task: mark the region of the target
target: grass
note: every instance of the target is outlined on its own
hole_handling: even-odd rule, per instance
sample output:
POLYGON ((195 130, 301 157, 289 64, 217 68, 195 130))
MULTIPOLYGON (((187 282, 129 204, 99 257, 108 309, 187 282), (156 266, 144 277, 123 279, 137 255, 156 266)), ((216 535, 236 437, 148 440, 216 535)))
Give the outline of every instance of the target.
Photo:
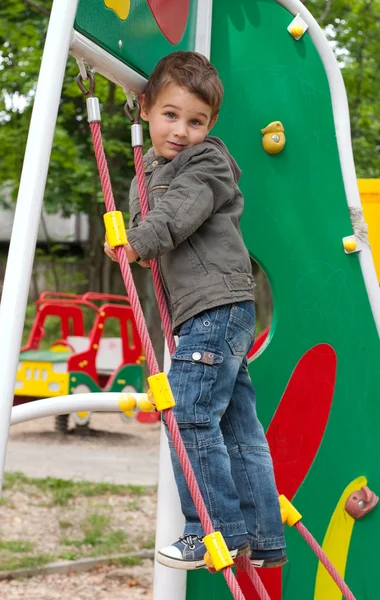
MULTIPOLYGON (((56 554, 40 554, 41 550, 33 540, 7 540, 0 538, 0 571, 39 567, 56 560, 75 560, 82 558, 102 555, 107 556, 154 548, 154 537, 148 532, 146 536, 133 534, 131 538, 112 519, 112 507, 109 503, 109 495, 123 496, 124 511, 139 511, 140 497, 154 494, 156 487, 148 487, 128 485, 116 485, 105 483, 77 482, 52 478, 36 479, 17 473, 5 473, 3 490, 8 496, 1 499, 1 505, 5 508, 20 509, 13 501, 13 492, 20 491, 29 495, 28 504, 41 509, 54 506, 63 507, 57 510, 57 528, 61 533, 61 537, 58 535, 55 547, 56 554), (86 515, 80 523, 80 530, 77 518, 70 519, 77 509, 76 500, 80 500, 81 510, 86 510, 86 515), (78 537, 70 536, 69 532, 74 523, 78 537), (88 498, 87 502, 83 502, 83 498, 88 498)), ((139 565, 142 559, 127 557, 115 560, 116 565, 139 565)))
POLYGON ((126 485, 127 486, 105 483, 95 483, 83 481, 75 481, 59 479, 49 477, 42 479, 29 478, 18 472, 13 473, 5 473, 3 489, 6 490, 16 487, 31 485, 35 487, 43 493, 51 495, 51 505, 58 505, 63 506, 68 504, 70 500, 76 497, 90 497, 106 495, 138 496, 147 495, 150 490, 142 486, 126 485))
POLYGON ((56 557, 52 555, 40 554, 42 555, 36 555, 21 557, 11 557, 7 559, 2 559, 0 563, 0 571, 10 571, 23 568, 23 569, 39 567, 43 566, 55 560, 56 557))
POLYGON ((4 541, 0 540, 0 550, 5 550, 12 553, 24 553, 28 552, 29 553, 33 551, 33 544, 28 541, 17 540, 13 541, 4 541))
POLYGON ((110 527, 110 516, 98 513, 92 513, 83 520, 82 525, 83 537, 79 539, 70 539, 64 538, 61 543, 66 546, 85 547, 90 547, 95 550, 106 554, 117 553, 123 550, 127 550, 126 541, 126 534, 122 529, 115 530, 110 527))

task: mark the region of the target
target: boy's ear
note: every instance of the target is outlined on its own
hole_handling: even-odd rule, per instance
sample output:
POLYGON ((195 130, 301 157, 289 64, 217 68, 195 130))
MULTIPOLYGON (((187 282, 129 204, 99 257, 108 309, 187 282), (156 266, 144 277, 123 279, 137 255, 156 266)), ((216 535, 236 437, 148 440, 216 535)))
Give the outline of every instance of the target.
POLYGON ((141 109, 141 118, 146 121, 150 120, 149 119, 148 111, 146 109, 145 94, 141 94, 139 97, 139 101, 141 109))
POLYGON ((210 131, 215 124, 218 118, 218 114, 217 114, 213 116, 208 127, 208 132, 210 132, 210 131))

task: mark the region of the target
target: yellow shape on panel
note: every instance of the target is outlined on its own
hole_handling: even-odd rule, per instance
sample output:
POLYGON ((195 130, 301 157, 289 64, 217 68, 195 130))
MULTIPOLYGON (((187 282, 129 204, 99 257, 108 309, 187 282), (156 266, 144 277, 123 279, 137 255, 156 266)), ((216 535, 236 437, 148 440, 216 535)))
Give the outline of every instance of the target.
POLYGON ((129 14, 130 10, 130 0, 104 0, 105 6, 113 10, 118 16, 122 20, 126 20, 129 14))
MULTIPOLYGON (((340 498, 330 520, 328 528, 323 541, 322 548, 341 576, 344 578, 347 560, 353 527, 355 522, 354 518, 347 513, 345 509, 346 502, 351 494, 367 484, 367 480, 364 476, 360 476, 352 481, 345 489, 340 498)), ((337 586, 320 561, 318 565, 314 596, 314 600, 342 600, 342 594, 337 586)))

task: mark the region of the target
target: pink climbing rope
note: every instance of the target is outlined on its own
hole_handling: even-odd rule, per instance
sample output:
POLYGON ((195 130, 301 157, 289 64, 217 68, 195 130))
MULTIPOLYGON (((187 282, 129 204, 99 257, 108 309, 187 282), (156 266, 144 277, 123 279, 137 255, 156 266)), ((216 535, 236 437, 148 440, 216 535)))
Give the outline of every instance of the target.
MULTIPOLYGON (((175 352, 176 346, 171 326, 171 320, 169 312, 167 309, 167 303, 161 277, 159 269, 158 259, 152 259, 150 263, 155 291, 165 335, 168 344, 170 355, 171 355, 175 352)), ((149 212, 149 206, 148 197, 145 180, 145 176, 143 162, 142 146, 134 146, 134 159, 140 199, 141 216, 143 220, 149 212)))
MULTIPOLYGON (((201 523, 206 535, 215 532, 193 471, 174 416, 172 409, 166 409, 165 413, 167 425, 171 436, 194 503, 197 509, 201 523)), ((132 308, 136 319, 136 323, 146 355, 148 367, 151 375, 159 373, 159 368, 136 289, 134 283, 130 266, 123 247, 119 247, 115 249, 120 265, 121 271, 132 308)), ((107 212, 116 210, 106 157, 105 156, 99 122, 91 122, 90 124, 96 158, 107 212)), ((222 572, 235 600, 246 600, 231 568, 227 567, 222 572)), ((170 328, 170 334, 168 340, 172 339, 171 345, 175 343, 170 324, 170 318, 160 276, 157 268, 157 273, 160 284, 156 294, 163 315, 170 328)), ((145 189, 146 207, 148 204, 143 165, 141 160, 138 179, 145 189)))
POLYGON ((337 570, 328 558, 316 540, 303 524, 300 521, 294 526, 312 549, 320 561, 326 569, 336 584, 346 600, 356 600, 351 591, 337 570))
MULTIPOLYGON (((123 247, 118 247, 116 251, 120 266, 123 278, 136 321, 137 326, 145 352, 149 370, 151 374, 158 374, 159 368, 146 324, 139 298, 135 287, 131 270, 123 247)), ((104 152, 100 127, 100 122, 91 122, 90 124, 96 158, 107 212, 116 210, 106 157, 104 152)))

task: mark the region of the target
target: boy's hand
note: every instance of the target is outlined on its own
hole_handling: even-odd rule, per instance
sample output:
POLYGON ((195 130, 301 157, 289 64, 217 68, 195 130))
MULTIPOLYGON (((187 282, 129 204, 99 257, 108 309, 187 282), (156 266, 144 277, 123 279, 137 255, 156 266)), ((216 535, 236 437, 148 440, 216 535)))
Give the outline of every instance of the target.
MULTIPOLYGON (((138 257, 138 254, 130 244, 124 245, 124 247, 129 263, 135 262, 138 257)), ((114 249, 110 247, 107 241, 104 244, 104 251, 107 256, 114 262, 118 262, 117 254, 114 249)), ((150 265, 149 261, 139 261, 139 265, 145 268, 150 268, 150 265)))
POLYGON ((104 244, 104 250, 105 254, 113 261, 118 263, 118 259, 115 250, 109 246, 108 242, 106 241, 104 244))

